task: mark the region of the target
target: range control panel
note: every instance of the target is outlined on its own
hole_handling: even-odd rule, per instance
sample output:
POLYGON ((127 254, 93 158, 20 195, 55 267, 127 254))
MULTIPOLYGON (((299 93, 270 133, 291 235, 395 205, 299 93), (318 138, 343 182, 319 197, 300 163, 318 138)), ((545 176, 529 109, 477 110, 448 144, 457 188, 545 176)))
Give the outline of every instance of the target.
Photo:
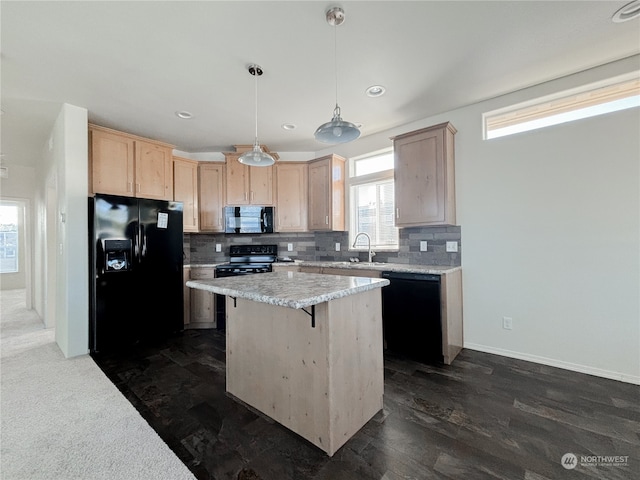
POLYGON ((232 245, 230 248, 230 256, 262 255, 270 255, 277 256, 278 249, 278 245, 232 245))

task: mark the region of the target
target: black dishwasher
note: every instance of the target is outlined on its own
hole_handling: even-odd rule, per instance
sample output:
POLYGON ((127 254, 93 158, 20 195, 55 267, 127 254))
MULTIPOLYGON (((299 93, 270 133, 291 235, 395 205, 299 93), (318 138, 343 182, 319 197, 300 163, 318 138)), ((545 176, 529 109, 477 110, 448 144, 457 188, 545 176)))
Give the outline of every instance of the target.
POLYGON ((385 341, 387 350, 424 363, 443 363, 440 290, 440 275, 416 273, 394 272, 382 272, 381 277, 389 280, 390 284, 382 289, 383 324, 385 341))

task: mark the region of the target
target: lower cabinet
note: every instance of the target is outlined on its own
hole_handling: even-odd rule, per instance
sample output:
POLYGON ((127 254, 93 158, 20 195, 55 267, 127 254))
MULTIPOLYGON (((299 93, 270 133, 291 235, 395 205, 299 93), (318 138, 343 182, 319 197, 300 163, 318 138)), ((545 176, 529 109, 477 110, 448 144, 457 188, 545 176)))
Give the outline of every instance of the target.
POLYGON ((190 309, 191 305, 190 298, 190 292, 192 289, 186 286, 186 282, 191 279, 190 274, 190 268, 185 266, 183 270, 183 301, 184 309, 183 322, 185 328, 189 328, 190 320, 190 309))
MULTIPOLYGON (((213 293, 197 289, 186 288, 184 300, 185 304, 185 328, 194 329, 203 328, 217 328, 215 315, 216 309, 216 295, 213 293), (187 303, 189 306, 187 310, 187 303)), ((215 267, 192 267, 189 269, 189 279, 194 280, 209 280, 215 277, 215 267)))

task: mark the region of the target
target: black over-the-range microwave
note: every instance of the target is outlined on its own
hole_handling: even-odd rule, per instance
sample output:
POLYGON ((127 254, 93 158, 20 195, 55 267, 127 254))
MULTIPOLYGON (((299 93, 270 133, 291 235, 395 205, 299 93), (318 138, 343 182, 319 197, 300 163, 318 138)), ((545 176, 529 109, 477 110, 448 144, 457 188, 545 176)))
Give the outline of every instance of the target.
POLYGON ((274 229, 274 207, 268 206, 231 206, 224 207, 225 233, 245 233, 250 234, 273 233, 274 229))

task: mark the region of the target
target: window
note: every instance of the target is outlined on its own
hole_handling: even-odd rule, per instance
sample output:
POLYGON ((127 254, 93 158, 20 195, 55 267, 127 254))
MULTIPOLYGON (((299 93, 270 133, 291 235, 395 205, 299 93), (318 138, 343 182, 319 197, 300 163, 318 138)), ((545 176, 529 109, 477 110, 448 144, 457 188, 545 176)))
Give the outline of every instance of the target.
POLYGON ((594 84, 569 91, 487 113, 483 114, 484 130, 484 139, 490 139, 522 132, 630 108, 640 106, 640 79, 637 72, 631 76, 617 77, 604 83, 594 84))
MULTIPOLYGON (((382 153, 353 159, 349 162, 350 166, 349 192, 350 214, 349 245, 351 249, 358 232, 365 232, 370 236, 372 249, 383 250, 392 250, 398 248, 398 230, 395 226, 394 187, 394 159, 392 150, 382 153)), ((359 236, 355 249, 364 251, 368 246, 366 236, 359 236)))
POLYGON ((14 273, 18 272, 18 223, 19 212, 17 204, 3 203, 0 206, 0 273, 14 273))

